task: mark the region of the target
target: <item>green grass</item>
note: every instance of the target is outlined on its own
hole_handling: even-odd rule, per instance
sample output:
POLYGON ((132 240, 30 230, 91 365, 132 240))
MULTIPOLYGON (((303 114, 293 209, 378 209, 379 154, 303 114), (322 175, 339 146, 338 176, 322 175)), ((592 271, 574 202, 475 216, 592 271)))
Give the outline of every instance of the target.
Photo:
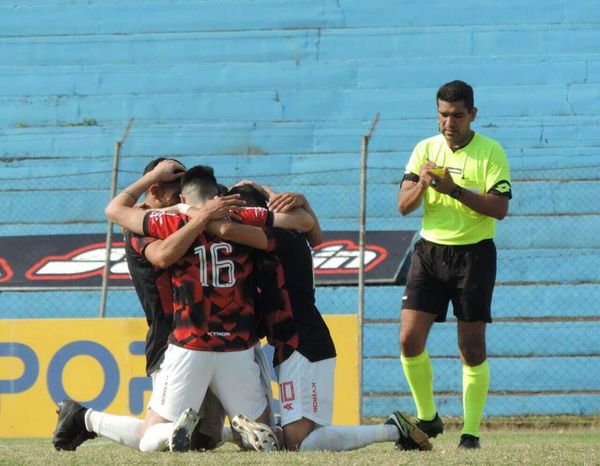
POLYGON ((0 439, 0 465, 150 465, 154 464, 179 465, 225 465, 245 464, 268 465, 353 465, 376 464, 381 466, 393 464, 428 465, 545 465, 600 465, 600 431, 596 427, 540 430, 521 429, 485 431, 482 435, 482 449, 478 451, 456 451, 460 432, 453 430, 434 440, 434 452, 407 452, 395 451, 392 443, 381 443, 350 452, 275 453, 265 454, 250 452, 238 452, 232 445, 227 445, 213 452, 176 454, 160 453, 145 454, 99 439, 86 442, 75 452, 56 452, 48 439, 0 439))

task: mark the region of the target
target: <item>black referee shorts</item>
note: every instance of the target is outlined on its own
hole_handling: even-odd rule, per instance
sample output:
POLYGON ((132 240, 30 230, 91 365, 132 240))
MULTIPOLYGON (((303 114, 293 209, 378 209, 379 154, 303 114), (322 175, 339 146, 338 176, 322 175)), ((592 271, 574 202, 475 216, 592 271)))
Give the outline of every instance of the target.
POLYGON ((473 322, 480 321, 491 322, 491 304, 496 272, 496 250, 493 240, 487 239, 475 244, 455 246, 441 245, 421 239, 416 243, 408 275, 401 308, 428 312, 436 315, 436 322, 445 322, 449 302, 452 301, 454 314, 460 321, 473 322))

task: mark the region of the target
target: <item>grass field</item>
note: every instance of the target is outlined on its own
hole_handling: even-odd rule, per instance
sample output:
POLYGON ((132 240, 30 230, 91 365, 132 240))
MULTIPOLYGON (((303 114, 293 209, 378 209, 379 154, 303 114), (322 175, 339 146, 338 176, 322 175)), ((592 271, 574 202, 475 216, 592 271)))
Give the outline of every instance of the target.
POLYGON ((227 445, 213 452, 176 454, 166 453, 143 454, 101 439, 86 442, 75 452, 56 452, 48 439, 0 439, 0 465, 150 465, 154 464, 177 465, 222 465, 226 464, 295 465, 358 465, 369 464, 388 465, 393 464, 438 465, 600 465, 600 430, 596 427, 559 429, 523 429, 486 431, 482 435, 482 449, 478 451, 456 451, 460 432, 453 430, 434 440, 434 452, 407 452, 395 451, 392 443, 381 443, 350 452, 275 453, 263 454, 251 452, 238 452, 232 445, 227 445))

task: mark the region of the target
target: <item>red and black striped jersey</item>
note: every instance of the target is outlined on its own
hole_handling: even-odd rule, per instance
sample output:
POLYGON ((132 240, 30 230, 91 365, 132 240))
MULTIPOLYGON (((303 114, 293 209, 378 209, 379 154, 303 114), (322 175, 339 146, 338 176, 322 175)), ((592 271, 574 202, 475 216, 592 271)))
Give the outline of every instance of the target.
MULTIPOLYGON (((207 233, 201 233, 186 254, 170 267, 173 292, 174 326, 170 339, 170 343, 193 350, 214 351, 238 351, 250 348, 257 343, 253 298, 254 288, 251 276, 253 269, 253 250, 235 243, 229 243, 207 233)), ((155 211, 147 213, 144 219, 144 231, 146 235, 164 239, 186 225, 188 217, 182 214, 155 211)))
MULTIPOLYGON (((257 252, 257 261, 254 275, 257 291, 255 303, 255 313, 257 321, 257 330, 259 338, 266 337, 269 344, 274 347, 273 366, 279 365, 289 357, 298 346, 298 338, 292 312, 290 296, 285 284, 284 272, 278 257, 265 252, 257 252)), ((258 227, 269 226, 273 224, 273 213, 267 209, 259 207, 246 207, 235 212, 244 224, 258 227)))
MULTIPOLYGON (((315 303, 315 296, 314 273, 311 250, 303 234, 288 230, 273 227, 264 229, 268 239, 267 251, 273 253, 278 259, 283 269, 283 280, 279 279, 282 292, 289 296, 294 324, 294 329, 298 337, 296 349, 309 360, 313 362, 337 356, 335 346, 327 326, 315 303)), ((263 208, 248 208, 243 210, 240 216, 243 222, 255 226, 268 227, 273 224, 273 213, 263 208)), ((285 323, 286 315, 280 312, 280 322, 276 319, 271 322, 272 327, 270 330, 276 340, 280 329, 287 328, 285 323)), ((285 335, 281 335, 278 340, 285 340, 285 335)))

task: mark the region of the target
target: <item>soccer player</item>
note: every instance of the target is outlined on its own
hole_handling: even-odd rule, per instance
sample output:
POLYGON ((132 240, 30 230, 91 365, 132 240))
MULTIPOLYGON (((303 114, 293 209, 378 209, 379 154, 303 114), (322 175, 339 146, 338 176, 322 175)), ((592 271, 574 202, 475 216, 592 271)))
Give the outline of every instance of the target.
POLYGON ((506 216, 511 195, 510 175, 507 158, 500 144, 472 130, 470 126, 477 116, 472 87, 462 81, 452 81, 440 87, 437 93, 437 111, 440 134, 418 142, 407 164, 398 199, 398 209, 404 216, 424 204, 421 237, 415 246, 402 303, 400 340, 402 365, 417 408, 417 425, 432 438, 443 432, 443 424, 437 412, 433 395, 433 381, 431 361, 425 347, 430 329, 434 322, 445 322, 449 301, 453 303, 454 314, 458 321, 458 344, 463 365, 463 395, 464 423, 459 448, 471 449, 480 448, 480 426, 489 386, 490 372, 486 356, 485 324, 491 322, 491 304, 496 272, 496 250, 493 240, 497 221, 506 216))
POLYGON ((132 202, 147 186, 148 180, 141 179, 112 201, 107 208, 107 214, 115 221, 130 230, 165 239, 184 231, 177 246, 190 251, 171 267, 172 281, 174 289, 174 328, 161 370, 157 377, 150 404, 154 416, 140 443, 140 450, 154 450, 169 437, 177 436, 173 431, 173 422, 188 409, 199 406, 209 385, 232 419, 235 414, 243 414, 250 419, 264 420, 267 403, 261 386, 258 367, 253 358, 253 348, 256 343, 251 291, 252 251, 239 245, 225 242, 204 231, 209 219, 223 218, 238 201, 235 196, 223 197, 219 209, 209 208, 218 190, 212 171, 204 167, 193 167, 182 178, 182 198, 199 207, 205 215, 186 216, 163 212, 150 212, 146 214, 132 207, 132 202), (188 224, 195 224, 194 228, 184 229, 188 224))
MULTIPOLYGON (((149 326, 146 338, 146 374, 154 379, 164 357, 164 353, 167 347, 167 339, 172 329, 172 291, 169 271, 164 264, 164 249, 169 249, 169 243, 157 239, 134 234, 125 229, 125 248, 129 271, 149 326), (156 262, 163 262, 163 268, 154 267, 146 258, 146 253, 156 262)), ((71 400, 65 400, 59 404, 57 427, 52 440, 56 450, 75 450, 83 441, 101 435, 137 450, 145 422, 129 416, 117 416, 88 409, 71 400)), ((202 449, 212 449, 223 441, 223 426, 224 413, 220 403, 209 390, 200 410, 203 418, 199 423, 193 433, 193 448, 202 449)), ((144 209, 163 209, 174 205, 179 201, 180 185, 179 178, 172 181, 151 183, 146 191, 144 202, 137 207, 144 209)), ((158 158, 151 161, 144 169, 144 176, 151 171, 166 158, 158 158)), ((175 163, 180 163, 170 158, 175 163)))
MULTIPOLYGON (((267 227, 261 243, 257 240, 255 246, 276 254, 283 266, 286 287, 291 300, 293 316, 298 334, 298 347, 292 355, 276 367, 280 389, 281 421, 285 446, 288 450, 311 451, 317 450, 344 451, 360 448, 375 442, 396 441, 408 448, 431 449, 427 436, 410 422, 403 413, 395 412, 384 425, 348 427, 332 426, 335 358, 335 347, 328 328, 316 306, 313 264, 310 246, 314 246, 322 242, 322 234, 317 216, 304 196, 296 193, 276 193, 245 180, 245 185, 234 187, 229 193, 240 193, 248 206, 266 207, 267 195, 270 202, 269 206, 276 215, 303 208, 313 219, 313 227, 305 235, 293 230, 267 227)), ((250 223, 260 225, 262 219, 250 223)))

